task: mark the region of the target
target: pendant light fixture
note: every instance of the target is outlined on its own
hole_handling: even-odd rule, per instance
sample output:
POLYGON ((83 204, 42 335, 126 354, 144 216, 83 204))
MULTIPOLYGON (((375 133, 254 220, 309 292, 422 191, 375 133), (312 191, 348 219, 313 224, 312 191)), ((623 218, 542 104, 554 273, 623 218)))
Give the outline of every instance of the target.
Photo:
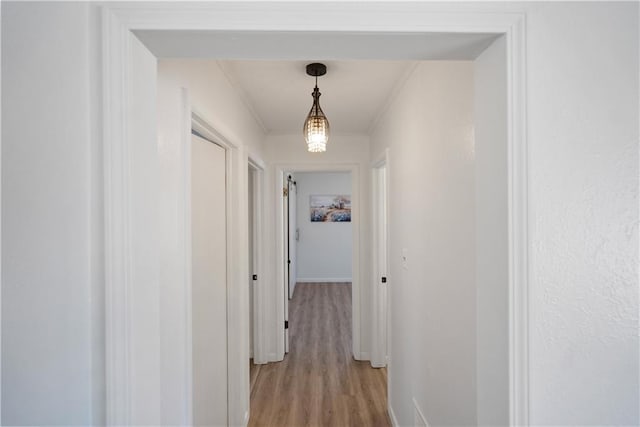
POLYGON ((319 102, 320 92, 317 85, 317 78, 326 74, 327 69, 325 65, 320 63, 311 63, 306 66, 306 73, 311 76, 315 77, 315 87, 312 94, 313 98, 313 104, 311 110, 306 118, 303 130, 309 152, 322 152, 326 151, 326 144, 328 140, 330 128, 329 123, 320 106, 319 102))

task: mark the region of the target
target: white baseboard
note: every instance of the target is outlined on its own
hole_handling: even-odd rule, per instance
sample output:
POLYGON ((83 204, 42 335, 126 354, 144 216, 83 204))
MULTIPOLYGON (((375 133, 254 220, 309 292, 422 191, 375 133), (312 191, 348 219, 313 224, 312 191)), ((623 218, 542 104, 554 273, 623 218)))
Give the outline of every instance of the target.
POLYGON ((399 425, 396 417, 390 402, 389 402, 387 406, 388 406, 387 410, 388 410, 389 417, 391 421, 392 426, 395 427, 399 427, 399 425))
POLYGON ((416 400, 413 397, 414 413, 414 426, 417 427, 429 427, 429 425, 423 413, 416 400))
POLYGON ((296 283, 330 283, 343 282, 347 282, 351 283, 352 282, 352 278, 298 278, 296 283))
MULTIPOLYGON (((412 399, 414 408, 414 421, 413 427, 430 427, 421 409, 415 399, 412 399)), ((399 427, 399 424, 390 402, 387 402, 387 409, 391 423, 393 427, 399 427)))

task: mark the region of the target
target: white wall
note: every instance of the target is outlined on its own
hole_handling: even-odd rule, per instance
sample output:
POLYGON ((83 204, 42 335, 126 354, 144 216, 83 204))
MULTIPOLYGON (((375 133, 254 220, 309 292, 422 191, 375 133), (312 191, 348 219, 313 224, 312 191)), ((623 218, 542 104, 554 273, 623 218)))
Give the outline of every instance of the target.
MULTIPOLYGON (((267 242, 272 242, 272 250, 268 251, 266 263, 271 269, 268 273, 275 288, 270 293, 270 298, 281 295, 277 291, 282 284, 276 283, 276 260, 275 255, 277 248, 275 232, 277 222, 275 202, 276 190, 282 186, 276 182, 275 171, 277 164, 287 170, 295 170, 295 166, 303 166, 297 170, 307 168, 316 168, 323 171, 323 166, 347 170, 353 165, 357 167, 358 182, 361 211, 359 218, 359 240, 361 249, 359 253, 360 268, 358 274, 360 285, 360 300, 362 304, 360 315, 360 345, 358 356, 365 359, 369 358, 370 332, 370 302, 371 296, 369 288, 370 267, 370 235, 368 231, 370 227, 369 198, 370 184, 369 137, 362 135, 345 135, 333 134, 325 153, 309 153, 301 133, 287 135, 269 134, 265 140, 264 148, 266 161, 272 166, 267 170, 267 191, 265 201, 266 210, 265 221, 269 225, 265 238, 267 242)), ((277 301, 270 300, 266 303, 271 309, 267 315, 269 324, 273 325, 274 336, 269 337, 268 341, 271 346, 268 351, 272 359, 277 359, 283 350, 283 342, 277 337, 277 313, 272 309, 278 305, 277 301)), ((357 275, 353 271, 354 280, 357 275)))
POLYGON ((474 64, 475 182, 476 212, 476 241, 477 353, 477 419, 479 425, 496 426, 509 424, 509 356, 508 219, 508 210, 507 91, 506 42, 504 35, 478 57, 474 64))
MULTIPOLYGON (((160 202, 165 208, 159 212, 163 226, 160 266, 161 270, 162 350, 162 421, 167 424, 183 424, 188 410, 184 393, 187 387, 185 383, 186 374, 185 321, 185 279, 186 275, 184 222, 186 213, 184 193, 185 185, 185 154, 182 137, 184 126, 182 119, 182 88, 186 89, 192 109, 230 141, 240 147, 240 160, 232 166, 242 192, 231 203, 236 223, 245 230, 244 235, 229 235, 234 243, 234 250, 242 251, 248 249, 248 217, 243 207, 248 205, 247 168, 247 156, 250 152, 255 158, 261 159, 263 132, 222 72, 216 61, 172 60, 160 60, 158 64, 158 112, 159 116, 158 149, 160 160, 162 193, 160 202)), ((237 259, 233 264, 243 272, 237 274, 243 286, 231 287, 232 299, 236 296, 242 300, 246 311, 234 310, 230 322, 244 332, 233 337, 229 344, 233 348, 239 347, 233 354, 246 351, 246 357, 228 359, 235 369, 240 369, 239 377, 248 380, 249 339, 248 290, 244 285, 248 276, 248 261, 237 259)), ((231 421, 241 419, 249 406, 248 389, 246 395, 242 394, 236 410, 231 408, 229 414, 231 421)), ((244 386, 244 381, 232 383, 232 387, 244 386)), ((229 280, 234 283, 235 273, 229 273, 229 280)))
POLYGON ((2 2, 2 333, 2 425, 83 425, 104 423, 104 349, 101 204, 102 198, 100 129, 94 120, 101 115, 95 75, 98 51, 95 37, 99 22, 95 8, 87 3, 61 3, 55 4, 2 2))
POLYGON ((166 81, 172 81, 172 85, 188 88, 192 109, 227 139, 236 144, 245 148, 246 153, 257 159, 262 159, 264 155, 262 142, 265 136, 265 131, 254 117, 238 93, 215 60, 161 59, 159 62, 160 72, 164 74, 166 81))
POLYGON ((352 270, 352 228, 351 223, 322 223, 310 221, 310 195, 351 195, 351 178, 350 173, 338 172, 323 172, 319 173, 299 172, 295 176, 297 184, 297 221, 299 232, 299 239, 297 249, 297 270, 299 282, 351 282, 352 270))
POLYGON ((476 316, 475 273, 474 162, 473 119, 473 63, 462 62, 423 62, 416 67, 372 133, 372 151, 374 158, 389 146, 389 288, 391 293, 390 404, 400 425, 413 425, 413 398, 432 425, 470 425, 476 422, 475 320, 476 316), (406 248, 408 261, 406 269, 402 267, 401 256, 406 248))
POLYGON ((593 424, 636 425, 640 423, 639 408, 640 395, 638 353, 638 220, 639 62, 638 3, 606 3, 605 2, 537 5, 528 16, 528 131, 530 156, 531 306, 531 420, 532 424, 579 425, 593 424))

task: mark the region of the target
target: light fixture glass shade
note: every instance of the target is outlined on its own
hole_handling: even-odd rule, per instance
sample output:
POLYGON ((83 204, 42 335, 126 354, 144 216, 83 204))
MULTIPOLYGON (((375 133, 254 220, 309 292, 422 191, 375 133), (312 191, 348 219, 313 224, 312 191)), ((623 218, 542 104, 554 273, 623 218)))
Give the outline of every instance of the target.
POLYGON ((319 104, 319 98, 321 94, 316 86, 312 95, 314 99, 312 108, 305 121, 303 132, 304 133, 309 152, 322 152, 326 151, 326 145, 329 137, 330 125, 319 104))

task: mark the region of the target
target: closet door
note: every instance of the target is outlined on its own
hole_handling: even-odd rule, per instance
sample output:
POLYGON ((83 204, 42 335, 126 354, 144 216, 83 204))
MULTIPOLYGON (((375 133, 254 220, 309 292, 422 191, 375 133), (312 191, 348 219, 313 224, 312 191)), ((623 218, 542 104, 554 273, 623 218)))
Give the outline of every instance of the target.
POLYGON ((191 207, 192 239, 192 326, 193 388, 193 417, 194 425, 205 426, 222 426, 228 424, 227 413, 227 282, 226 201, 226 151, 221 147, 196 135, 192 135, 191 160, 191 207))

